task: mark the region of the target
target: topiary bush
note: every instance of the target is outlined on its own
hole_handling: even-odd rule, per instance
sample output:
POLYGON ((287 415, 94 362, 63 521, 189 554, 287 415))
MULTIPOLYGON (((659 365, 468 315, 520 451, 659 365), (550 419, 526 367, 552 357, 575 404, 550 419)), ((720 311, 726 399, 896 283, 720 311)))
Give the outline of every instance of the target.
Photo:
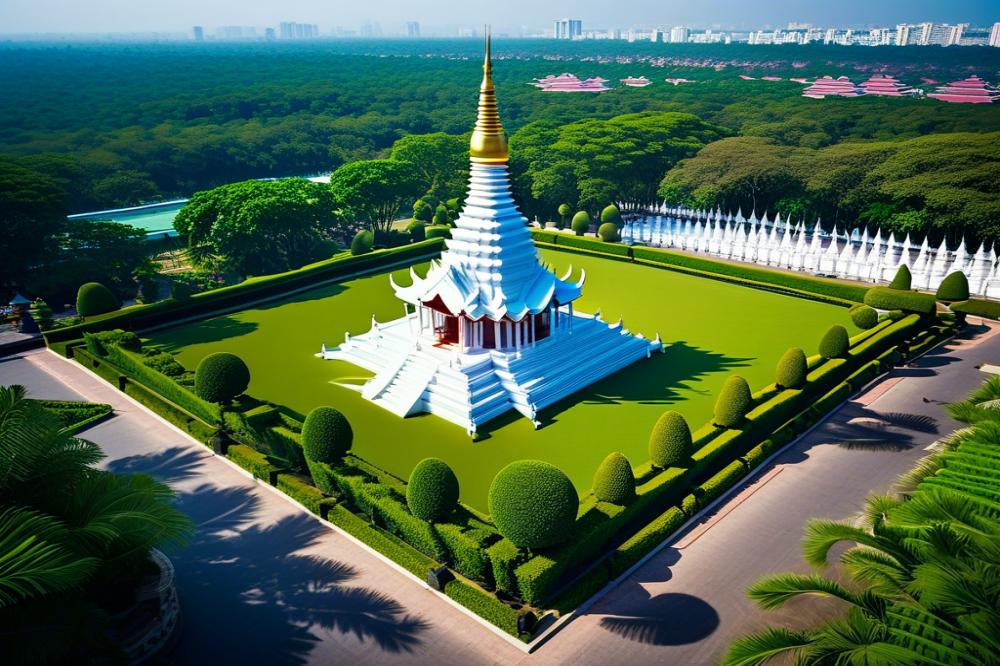
POLYGON ((425 240, 426 234, 426 227, 424 223, 418 220, 415 220, 407 226, 407 231, 410 235, 410 239, 414 242, 419 242, 425 240))
POLYGON ((826 359, 838 358, 846 355, 850 345, 849 337, 845 328, 840 325, 833 325, 824 335, 819 344, 819 352, 822 357, 826 359))
POLYGON ((867 305, 859 304, 851 308, 850 315, 853 323, 859 328, 865 330, 872 328, 878 323, 878 314, 875 309, 867 305))
POLYGON ((893 279, 889 285, 890 289, 907 290, 911 289, 912 277, 910 270, 905 263, 900 265, 893 279))
POLYGON ((228 404, 247 389, 250 379, 250 372, 244 361, 239 357, 233 354, 225 352, 217 352, 204 357, 198 365, 195 372, 195 393, 205 401, 222 404, 228 404))
POLYGON ((313 409, 307 416, 302 426, 301 441, 304 453, 307 459, 314 462, 329 464, 338 464, 351 447, 353 442, 353 431, 348 421, 344 415, 333 407, 322 406, 313 409))
POLYGON ((936 298, 930 294, 904 290, 899 290, 886 287, 872 287, 864 294, 864 303, 874 308, 884 310, 902 310, 924 314, 933 314, 936 309, 936 298))
POLYGON ((351 254, 355 256, 361 255, 369 253, 373 250, 375 239, 373 232, 369 230, 360 230, 354 237, 351 244, 351 254))
POLYGON ((947 275, 938 287, 936 294, 937 300, 944 302, 950 302, 965 301, 969 299, 969 284, 966 275, 960 271, 955 271, 947 275))
POLYGON ((77 293, 76 308, 79 316, 86 317, 98 315, 114 311, 120 308, 121 302, 113 292, 101 283, 89 282, 80 286, 77 293))
POLYGON ((425 232, 425 236, 427 239, 438 238, 451 238, 451 228, 446 224, 436 224, 426 227, 425 232))
POLYGON ((660 416, 653 428, 649 437, 648 450, 653 465, 662 468, 680 466, 689 459, 692 451, 692 435, 689 425, 681 414, 675 411, 667 411, 660 416))
POLYGON ((603 209, 600 215, 600 221, 605 224, 610 223, 619 228, 623 226, 623 222, 620 211, 616 205, 612 204, 603 209))
POLYGON ((593 491, 596 498, 601 501, 619 505, 623 505, 635 498, 635 478, 630 462, 621 452, 613 452, 604 459, 597 469, 593 481, 593 491))
POLYGON ((750 388, 746 380, 738 375, 732 375, 726 381, 721 390, 716 402, 714 412, 714 423, 719 426, 727 428, 733 428, 739 426, 743 421, 745 416, 754 405, 750 388))
POLYGON ((574 215, 570 226, 577 236, 582 236, 588 231, 591 225, 591 216, 585 211, 579 211, 574 215))
POLYGON ((615 242, 619 240, 618 227, 613 223, 608 222, 601 224, 598 230, 598 235, 604 242, 615 242))
POLYGON ((794 347, 787 350, 779 360, 776 369, 776 377, 775 382, 778 387, 786 389, 795 389, 804 387, 808 370, 806 357, 802 348, 794 347))
POLYGON ((511 463, 499 471, 492 482, 488 496, 488 505, 492 520, 501 534, 520 548, 541 548, 553 545, 565 540, 574 526, 579 506, 579 498, 571 481, 561 470, 551 464, 535 460, 522 460, 511 463))
POLYGON ((458 506, 459 492, 459 482, 453 471, 443 460, 436 458, 425 458, 416 465, 411 473, 406 490, 406 500, 411 513, 415 516, 429 522, 439 522, 449 515, 458 506))
POLYGON ((566 221, 572 212, 572 208, 567 203, 563 203, 558 206, 559 221, 556 227, 561 230, 566 227, 566 221))

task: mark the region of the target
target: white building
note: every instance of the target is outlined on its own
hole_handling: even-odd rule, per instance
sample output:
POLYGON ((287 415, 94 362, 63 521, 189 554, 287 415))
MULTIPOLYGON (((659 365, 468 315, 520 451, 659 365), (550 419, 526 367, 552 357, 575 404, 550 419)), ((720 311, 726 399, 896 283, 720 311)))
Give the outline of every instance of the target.
POLYGON ((995 22, 990 31, 988 45, 992 47, 1000 47, 1000 22, 995 22))
MULTIPOLYGON (((676 26, 670 29, 670 43, 685 43, 689 41, 690 32, 689 28, 682 26, 676 26)), ((711 33, 710 30, 705 32, 711 33)))
POLYGON ((570 40, 582 37, 583 32, 582 25, 582 20, 565 18, 554 21, 553 35, 555 39, 566 39, 570 40))

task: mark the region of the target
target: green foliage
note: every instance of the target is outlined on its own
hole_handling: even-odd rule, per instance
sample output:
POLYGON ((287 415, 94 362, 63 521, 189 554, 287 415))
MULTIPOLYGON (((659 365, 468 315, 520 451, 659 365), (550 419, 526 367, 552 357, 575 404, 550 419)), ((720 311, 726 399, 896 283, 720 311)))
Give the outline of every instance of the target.
POLYGON ((453 471, 444 461, 437 458, 425 458, 414 467, 407 485, 406 500, 411 513, 419 518, 429 522, 439 522, 448 516, 458 506, 459 492, 459 482, 453 471))
MULTIPOLYGON (((438 132, 429 134, 413 134, 404 136, 395 141, 390 152, 390 159, 411 164, 417 173, 421 188, 431 196, 445 199, 448 195, 460 193, 464 190, 468 173, 469 155, 469 144, 467 136, 438 132)), ((420 217, 421 221, 428 222, 429 218, 420 217)), ((416 219, 416 206, 414 206, 414 216, 416 219)))
POLYGON ((899 310, 924 314, 932 314, 936 311, 935 299, 933 295, 916 292, 899 290, 885 287, 874 287, 865 292, 864 303, 876 309, 889 310, 899 310))
POLYGON ((451 228, 446 225, 440 225, 437 224, 426 227, 425 233, 426 239, 445 238, 451 238, 451 228))
POLYGON ((301 178, 286 178, 272 181, 251 180, 234 183, 195 193, 174 219, 174 227, 188 242, 189 251, 197 263, 210 267, 217 265, 241 275, 257 275, 284 271, 321 258, 324 247, 321 242, 327 232, 341 224, 335 213, 335 202, 328 188, 301 178))
POLYGON ((374 244, 374 233, 370 230, 364 229, 358 231, 352 239, 351 248, 351 255, 356 256, 366 254, 372 252, 374 244))
POLYGON ((893 279, 889 285, 889 289, 903 290, 905 291, 911 289, 912 281, 912 274, 907 264, 903 263, 899 267, 893 279))
POLYGON ((212 403, 227 404, 240 395, 247 389, 250 379, 250 372, 244 361, 234 354, 226 352, 217 352, 204 357, 199 363, 195 372, 195 392, 202 399, 212 403))
POLYGON ((77 313, 83 317, 89 317, 114 311, 121 307, 121 301, 106 287, 100 283, 90 282, 80 286, 77 294, 76 305, 77 313))
POLYGON ((419 220, 415 220, 407 226, 407 231, 410 235, 411 242, 420 242, 426 239, 426 224, 419 220))
POLYGON ((566 227, 567 220, 573 212, 571 206, 566 203, 560 203, 557 209, 559 216, 559 221, 556 227, 561 230, 566 227))
POLYGON ((177 361, 173 355, 166 352, 159 352, 142 358, 142 363, 160 373, 170 377, 178 377, 184 374, 185 370, 183 366, 177 361))
POLYGON ((32 316, 35 320, 41 330, 46 330, 52 327, 53 323, 53 312, 51 307, 41 298, 37 298, 30 304, 30 311, 32 316))
POLYGON ((616 575, 623 573, 635 564, 651 550, 662 542, 686 522, 686 517, 682 511, 676 507, 671 507, 665 512, 651 521, 615 550, 612 560, 612 566, 616 575))
POLYGON ((618 226, 611 222, 607 222, 602 224, 601 224, 598 230, 598 236, 605 242, 615 242, 619 240, 618 226))
POLYGON ((588 232, 591 224, 590 215, 585 211, 579 211, 574 215, 570 226, 577 236, 581 236, 588 232))
POLYGON ((692 449, 692 436, 690 428, 683 416, 678 412, 670 410, 663 413, 658 419, 651 432, 648 445, 650 459, 655 466, 665 468, 682 465, 689 459, 692 449))
POLYGON ((1000 319, 1000 303, 993 301, 988 301, 977 299, 971 299, 967 301, 951 304, 950 307, 954 312, 969 315, 984 317, 992 319, 1000 319))
POLYGON ((727 379, 722 388, 716 402, 713 422, 721 427, 734 428, 741 424, 753 405, 753 401, 749 385, 745 379, 738 375, 732 375, 727 379))
POLYGON ((621 505, 628 503, 635 497, 635 479, 631 465, 627 458, 621 452, 613 452, 606 457, 598 467, 593 480, 593 491, 598 500, 621 505))
POLYGON ((488 498, 490 514, 500 533, 520 548, 540 548, 561 542, 567 537, 575 522, 579 501, 575 488, 567 476, 555 466, 541 461, 530 460, 512 462, 498 472, 491 485, 488 498))
POLYGON ((447 583, 444 592, 447 596, 504 631, 514 636, 518 636, 518 619, 520 612, 504 603, 495 597, 480 590, 460 580, 454 580, 447 583))
POLYGON ((876 310, 867 305, 859 305, 851 310, 850 314, 852 322, 860 329, 865 330, 873 328, 878 322, 878 314, 876 310))
POLYGON ((602 225, 610 223, 615 225, 617 228, 621 228, 624 223, 622 219, 621 214, 617 206, 613 204, 607 206, 601 211, 600 218, 602 225))
POLYGON ((320 515, 323 504, 327 501, 322 492, 296 475, 285 473, 278 473, 275 486, 293 499, 297 501, 314 514, 320 515))
POLYGON ((192 297, 193 291, 190 285, 185 282, 177 281, 171 281, 170 286, 170 298, 177 300, 186 300, 192 297))
POLYGON ((346 417, 340 412, 334 408, 321 406, 314 409, 308 414, 302 428, 301 441, 307 459, 311 461, 333 465, 338 463, 350 449, 353 442, 353 431, 346 417))
POLYGON ((964 273, 960 271, 955 271, 947 275, 938 287, 936 294, 937 300, 945 302, 961 301, 965 301, 969 299, 969 285, 968 280, 964 273))
POLYGON ((807 372, 807 361, 804 352, 801 348, 794 347, 787 350, 779 360, 776 370, 775 384, 781 388, 800 388, 805 384, 807 372))
POLYGON ((846 355, 850 345, 849 337, 845 328, 840 325, 833 325, 824 335, 819 344, 819 354, 824 358, 829 359, 838 358, 846 355))
POLYGON ((278 471, 278 467, 274 465, 268 460, 267 456, 246 445, 229 445, 225 456, 244 469, 252 474, 255 478, 269 481, 271 474, 278 471))
POLYGON ((373 231, 388 232, 401 209, 420 194, 423 189, 421 176, 412 162, 391 159, 377 159, 352 162, 339 167, 331 176, 330 185, 336 206, 342 210, 344 215, 364 223, 373 231))

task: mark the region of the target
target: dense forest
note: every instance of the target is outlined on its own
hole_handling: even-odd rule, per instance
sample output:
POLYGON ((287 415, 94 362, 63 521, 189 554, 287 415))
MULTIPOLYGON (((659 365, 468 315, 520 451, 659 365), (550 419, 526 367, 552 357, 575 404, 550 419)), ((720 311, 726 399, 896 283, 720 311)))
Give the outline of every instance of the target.
MULTIPOLYGON (((378 228, 385 209, 404 213, 417 195, 404 188, 385 201, 345 201, 371 175, 395 167, 383 158, 407 163, 407 177, 431 193, 431 210, 463 194, 466 161, 462 138, 474 123, 482 44, 477 40, 328 40, 296 43, 188 44, 0 44, 0 216, 7 231, 0 248, 10 260, 0 272, 0 289, 8 293, 31 270, 34 291, 66 294, 81 278, 106 280, 127 296, 133 276, 150 270, 145 260, 111 266, 105 258, 141 239, 64 221, 64 214, 177 197, 255 178, 327 173, 363 161, 377 161, 341 172, 332 193, 336 216, 313 210, 307 236, 292 238, 282 265, 294 262, 296 244, 307 238, 312 251, 322 251, 321 237, 337 240, 359 225, 378 228)), ((923 77, 946 82, 976 73, 993 82, 1000 71, 1000 48, 751 47, 744 45, 668 45, 499 39, 495 45, 495 76, 504 122, 511 137, 514 184, 525 213, 552 220, 560 203, 595 214, 613 200, 647 204, 658 196, 693 205, 770 209, 844 225, 867 223, 911 232, 1000 240, 999 105, 961 105, 911 98, 807 99, 794 81, 740 80, 739 74, 782 76, 849 75, 857 82, 878 71, 928 89, 923 77), (617 87, 599 95, 543 93, 527 83, 563 71, 609 79, 645 75, 655 82, 644 89, 617 87), (693 82, 673 86, 662 79, 681 76, 693 82)), ((203 236, 206 252, 235 230, 262 229, 285 218, 275 210, 265 223, 238 216, 203 236)), ((222 191, 205 202, 235 202, 233 193, 258 191, 250 187, 222 191)), ((263 270, 247 255, 245 270, 263 270)))

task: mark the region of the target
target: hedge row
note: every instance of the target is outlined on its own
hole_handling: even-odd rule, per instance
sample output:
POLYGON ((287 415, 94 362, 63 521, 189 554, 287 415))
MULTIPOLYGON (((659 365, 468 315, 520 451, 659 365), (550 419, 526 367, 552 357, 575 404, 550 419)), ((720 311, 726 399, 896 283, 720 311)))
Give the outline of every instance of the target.
MULTIPOLYGON (((444 592, 447 596, 504 631, 514 636, 518 636, 518 619, 521 613, 517 610, 503 603, 491 595, 470 585, 459 579, 454 579, 445 585, 444 592)), ((530 638, 530 636, 521 636, 522 639, 530 638)))
POLYGON ((987 301, 979 299, 971 299, 966 301, 955 303, 950 306, 953 311, 969 315, 978 316, 993 319, 1000 319, 1000 302, 994 301, 987 301))
POLYGON ((173 323, 184 318, 213 315, 230 308, 245 308, 248 302, 287 295, 290 291, 314 287, 323 282, 341 279, 357 273, 375 271, 400 262, 410 262, 432 256, 442 250, 443 242, 439 238, 409 245, 376 251, 360 256, 340 256, 305 266, 288 272, 250 278, 239 284, 201 293, 185 299, 168 299, 151 304, 131 307, 104 315, 95 316, 80 324, 51 330, 43 334, 48 345, 82 338, 84 333, 117 328, 138 329, 173 323))
POLYGON ((922 314, 933 314, 936 310, 936 297, 931 294, 905 290, 893 289, 889 287, 873 287, 868 290, 864 297, 864 303, 874 308, 884 310, 900 310, 922 314))
POLYGON ((335 504, 328 509, 327 520, 420 578, 425 579, 429 570, 438 566, 437 562, 420 553, 405 543, 384 532, 373 528, 369 523, 340 504, 335 504))
POLYGON ((69 434, 74 434, 91 424, 106 417, 113 412, 112 406, 104 403, 95 403, 76 401, 50 400, 36 400, 42 407, 55 415, 63 426, 63 430, 69 434))
POLYGON ((271 483, 272 475, 280 471, 280 468, 272 464, 265 454, 261 453, 247 445, 241 444, 229 446, 225 456, 250 473, 253 477, 271 483))

